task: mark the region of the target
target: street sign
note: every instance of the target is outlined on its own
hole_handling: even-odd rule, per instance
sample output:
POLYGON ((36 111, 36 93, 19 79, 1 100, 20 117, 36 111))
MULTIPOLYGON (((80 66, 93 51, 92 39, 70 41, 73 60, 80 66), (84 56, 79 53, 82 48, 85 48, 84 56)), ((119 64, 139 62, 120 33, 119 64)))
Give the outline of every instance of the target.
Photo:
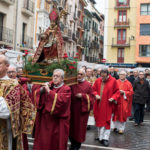
POLYGON ((101 61, 102 63, 106 63, 106 59, 102 59, 101 61))

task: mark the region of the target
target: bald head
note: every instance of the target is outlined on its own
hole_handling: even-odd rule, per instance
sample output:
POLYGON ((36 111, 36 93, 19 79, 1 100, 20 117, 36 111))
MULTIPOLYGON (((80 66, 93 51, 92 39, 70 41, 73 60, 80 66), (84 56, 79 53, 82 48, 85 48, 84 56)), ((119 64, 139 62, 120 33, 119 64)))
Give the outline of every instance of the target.
POLYGON ((0 55, 0 78, 2 78, 7 75, 7 71, 9 66, 9 63, 7 57, 4 55, 0 55))
POLYGON ((16 79, 17 74, 16 67, 10 66, 9 67, 7 73, 9 78, 16 79))
POLYGON ((0 54, 0 61, 1 59, 4 63, 9 65, 9 63, 8 58, 4 55, 0 54))
POLYGON ((78 70, 77 80, 80 82, 81 81, 84 79, 86 73, 84 69, 82 68, 78 70))

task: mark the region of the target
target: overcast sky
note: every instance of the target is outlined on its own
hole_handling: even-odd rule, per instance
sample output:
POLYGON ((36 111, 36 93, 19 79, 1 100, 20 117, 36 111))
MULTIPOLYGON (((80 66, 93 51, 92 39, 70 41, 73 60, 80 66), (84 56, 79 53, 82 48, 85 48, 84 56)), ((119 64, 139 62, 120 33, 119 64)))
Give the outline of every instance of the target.
POLYGON ((95 6, 99 12, 103 13, 104 15, 105 5, 105 0, 96 0, 96 4, 97 3, 95 6))

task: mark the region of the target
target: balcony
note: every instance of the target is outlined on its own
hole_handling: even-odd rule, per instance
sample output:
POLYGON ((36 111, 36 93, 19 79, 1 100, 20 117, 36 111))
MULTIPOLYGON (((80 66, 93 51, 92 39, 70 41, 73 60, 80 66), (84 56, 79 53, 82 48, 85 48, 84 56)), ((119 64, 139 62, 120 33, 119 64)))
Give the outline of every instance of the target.
POLYGON ((130 27, 129 24, 130 24, 130 20, 129 19, 125 21, 120 21, 115 19, 115 26, 113 27, 118 28, 126 28, 130 27))
POLYGON ((74 14, 74 20, 78 20, 78 18, 75 12, 74 14))
POLYGON ((9 5, 13 5, 15 2, 15 0, 0 0, 0 2, 2 2, 8 5, 9 7, 9 5))
POLYGON ((13 44, 13 32, 15 32, 11 29, 7 28, 3 26, 0 26, 0 44, 10 46, 14 45, 13 44))
POLYGON ((79 39, 77 42, 77 47, 81 48, 82 50, 84 47, 83 40, 79 39))
POLYGON ((68 38, 68 32, 67 28, 64 28, 64 30, 62 34, 64 40, 68 40, 69 36, 68 38))
POLYGON ((78 29, 83 29, 83 25, 82 21, 78 21, 77 26, 78 29))
POLYGON ((130 0, 116 0, 115 9, 129 9, 130 7, 130 0))
POLYGON ((112 38, 112 47, 130 47, 130 38, 126 38, 125 40, 119 40, 116 38, 112 38))
POLYGON ((89 31, 89 27, 87 23, 84 24, 84 30, 85 28, 88 32, 89 31))
POLYGON ((28 49, 33 50, 33 38, 26 35, 22 36, 24 35, 21 35, 21 42, 20 49, 23 50, 27 49, 30 50, 28 49))
POLYGON ((102 41, 103 43, 104 37, 103 35, 102 35, 100 35, 100 41, 102 41))
POLYGON ((93 40, 91 43, 91 49, 99 49, 99 43, 97 41, 93 40))
POLYGON ((72 36, 72 40, 75 41, 77 40, 75 33, 73 33, 72 36))
POLYGON ((78 30, 76 33, 76 38, 79 39, 80 37, 80 32, 78 30))
POLYGON ((30 17, 32 17, 34 13, 34 2, 33 2, 30 0, 24 0, 23 6, 22 9, 22 13, 27 16, 30 17))
POLYGON ((72 32, 69 28, 68 30, 68 36, 69 40, 72 40, 72 32))
POLYGON ((92 30, 95 34, 100 34, 100 31, 96 28, 93 27, 92 30))

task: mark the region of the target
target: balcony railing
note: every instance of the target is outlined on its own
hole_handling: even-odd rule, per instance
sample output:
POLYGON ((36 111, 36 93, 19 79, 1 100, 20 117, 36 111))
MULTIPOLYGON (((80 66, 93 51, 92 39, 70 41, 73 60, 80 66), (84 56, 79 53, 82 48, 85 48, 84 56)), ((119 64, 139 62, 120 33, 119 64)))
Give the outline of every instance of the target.
POLYGON ((102 35, 100 35, 100 40, 103 41, 104 40, 104 36, 102 35))
POLYGON ((21 35, 21 43, 20 47, 23 48, 33 49, 33 38, 26 35, 22 36, 24 35, 21 35))
POLYGON ((78 30, 76 33, 76 36, 79 40, 80 36, 80 32, 78 30))
POLYGON ((13 44, 13 30, 5 27, 4 26, 0 26, 0 43, 5 45, 6 43, 6 45, 9 44, 13 44))
POLYGON ((83 25, 82 21, 78 21, 78 25, 77 23, 78 28, 79 28, 83 29, 83 25))
POLYGON ((72 38, 72 32, 69 28, 68 30, 68 36, 71 40, 72 38))
POLYGON ((13 5, 15 2, 15 0, 0 0, 0 2, 3 2, 7 4, 8 5, 13 5))
POLYGON ((75 33, 73 33, 72 36, 72 40, 76 41, 77 39, 75 33))
POLYGON ((22 13, 24 13, 26 15, 30 17, 31 16, 33 16, 34 12, 34 2, 30 0, 24 0, 22 11, 22 13))
POLYGON ((130 0, 126 0, 122 1, 116 0, 116 4, 115 7, 116 9, 125 8, 130 8, 130 0))
POLYGON ((116 38, 112 38, 112 47, 130 47, 130 38, 126 38, 125 40, 121 39, 123 40, 119 40, 116 38))
POLYGON ((74 20, 77 20, 78 18, 75 12, 74 13, 74 20))
POLYGON ((84 40, 79 39, 77 42, 77 46, 81 47, 82 49, 84 47, 83 44, 84 46, 83 41, 84 40))
POLYGON ((129 27, 130 21, 129 19, 125 21, 116 20, 115 18, 115 27, 129 27))

